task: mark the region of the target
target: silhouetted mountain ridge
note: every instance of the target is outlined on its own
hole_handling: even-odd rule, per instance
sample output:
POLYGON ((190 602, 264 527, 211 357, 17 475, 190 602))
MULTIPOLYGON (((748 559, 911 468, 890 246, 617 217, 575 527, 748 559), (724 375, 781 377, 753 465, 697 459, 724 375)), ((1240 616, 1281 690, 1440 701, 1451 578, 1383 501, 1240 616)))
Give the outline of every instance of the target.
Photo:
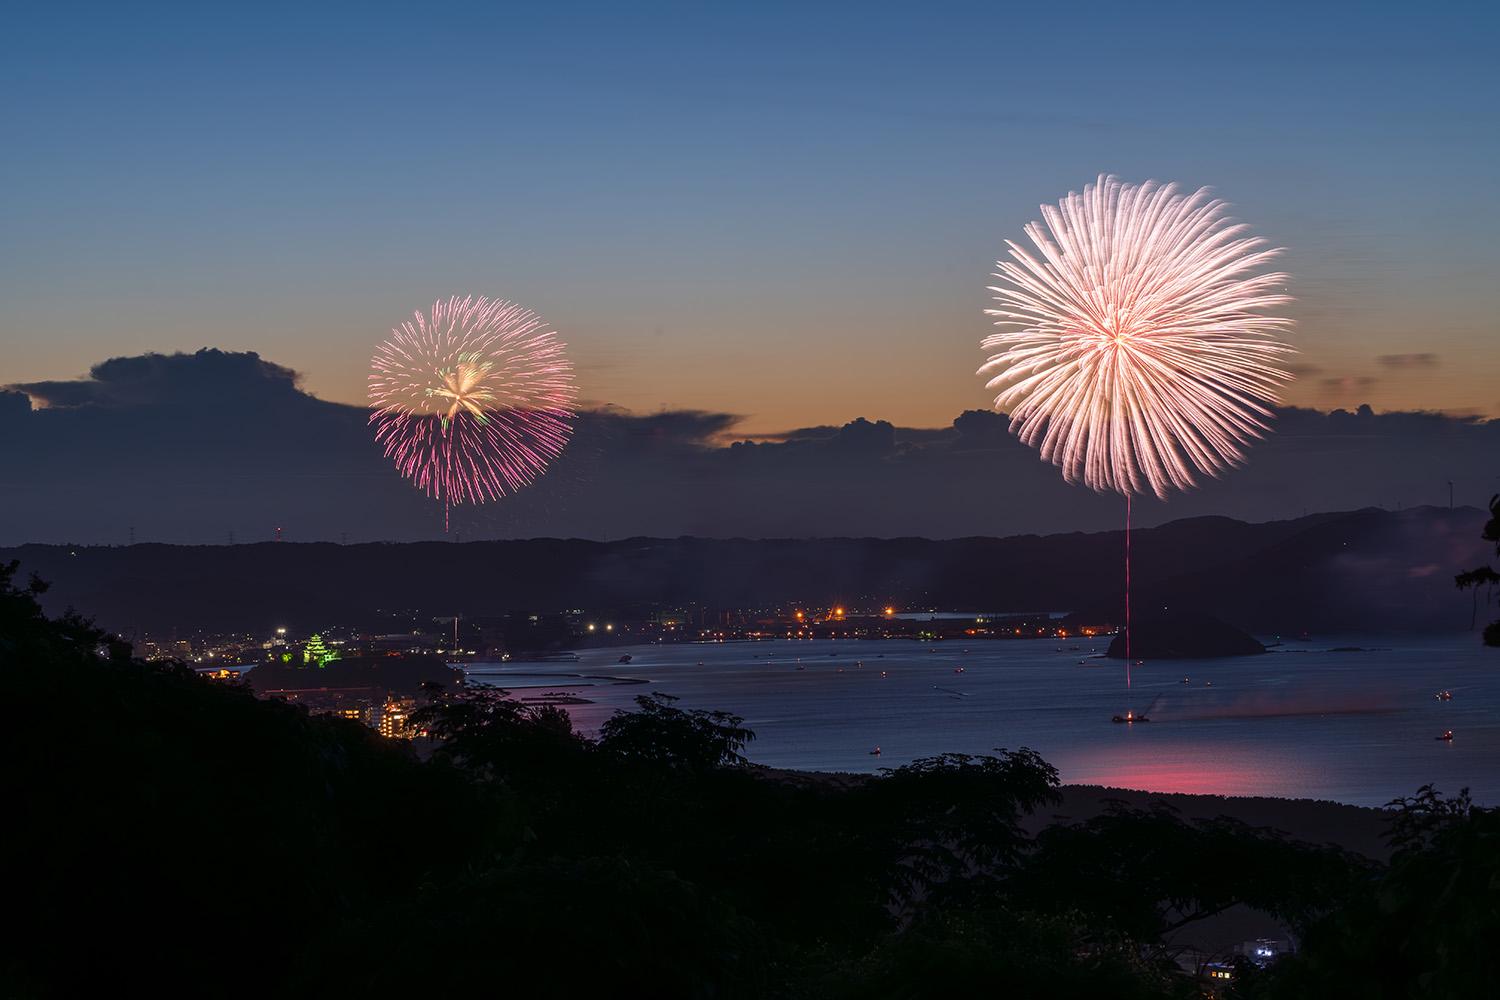
MULTIPOLYGON (((421 615, 477 616, 576 609, 630 614, 653 606, 743 610, 789 603, 958 610, 1057 610, 1104 622, 1114 622, 1124 602, 1124 531, 931 541, 924 538, 626 538, 608 543, 568 538, 450 543, 331 544, 258 543, 245 546, 22 546, 0 552, 55 585, 45 598, 53 611, 73 607, 112 629, 317 627, 368 622, 378 613, 407 608, 421 615)), ((1426 507, 1403 511, 1367 510, 1320 514, 1282 522, 1249 523, 1222 517, 1196 517, 1133 533, 1133 591, 1137 609, 1195 610, 1254 631, 1441 630, 1469 625, 1469 602, 1454 589, 1453 574, 1484 559, 1481 510, 1426 507)))
MULTIPOLYGON (((261 629, 280 624, 309 629, 369 621, 377 610, 472 616, 576 608, 624 613, 652 606, 745 609, 789 603, 989 611, 1068 611, 1103 622, 1114 621, 1123 602, 1123 531, 934 540, 915 538, 724 539, 638 537, 609 542, 574 539, 338 545, 329 543, 180 546, 149 544, 114 547, 23 546, 0 551, 56 585, 46 598, 52 610, 72 606, 112 629, 194 627, 261 629)), ((1453 588, 1452 574, 1483 560, 1482 511, 1426 507, 1394 512, 1376 509, 1318 514, 1287 521, 1248 523, 1222 517, 1196 517, 1132 533, 1134 606, 1198 611, 1255 632, 1459 629, 1468 625, 1469 602, 1453 588)))

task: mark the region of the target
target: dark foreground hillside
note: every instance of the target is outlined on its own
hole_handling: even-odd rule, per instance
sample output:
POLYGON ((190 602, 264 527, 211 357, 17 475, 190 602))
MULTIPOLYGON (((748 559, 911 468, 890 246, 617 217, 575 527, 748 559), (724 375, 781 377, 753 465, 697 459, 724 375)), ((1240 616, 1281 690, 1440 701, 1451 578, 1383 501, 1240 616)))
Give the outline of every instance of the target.
POLYGON ((515 703, 494 692, 434 691, 417 721, 433 734, 423 757, 352 722, 317 716, 172 667, 134 661, 128 648, 80 620, 43 617, 36 587, 16 588, 10 567, 0 572, 0 682, 7 697, 5 879, 9 929, 0 940, 0 995, 22 997, 339 995, 716 998, 1193 997, 1202 986, 1173 951, 1183 931, 1232 909, 1250 907, 1296 933, 1304 951, 1264 971, 1235 964, 1237 997, 1462 997, 1486 995, 1500 871, 1500 814, 1425 792, 1391 813, 1389 863, 1285 834, 1203 806, 1182 813, 1154 798, 1059 797, 1055 771, 1029 750, 932 758, 864 780, 768 772, 747 766, 740 752, 751 735, 733 715, 681 710, 662 694, 607 722, 596 741, 579 737, 559 710, 515 703))
MULTIPOLYGON (((313 632, 331 622, 360 623, 378 609, 420 609, 430 614, 484 616, 510 611, 625 610, 654 607, 756 608, 793 601, 989 611, 1076 611, 1097 621, 1114 621, 1123 603, 1123 533, 1107 532, 937 541, 922 539, 633 539, 604 543, 577 539, 355 545, 271 543, 235 546, 25 546, 0 552, 59 585, 45 600, 53 614, 73 607, 115 630, 190 628, 263 631, 282 624, 313 632)), ((1197 518, 1133 533, 1132 584, 1137 608, 1160 606, 1209 614, 1250 632, 1453 630, 1470 626, 1471 601, 1452 587, 1453 576, 1483 561, 1489 553, 1479 535, 1485 514, 1474 509, 1421 508, 1398 512, 1373 509, 1254 524, 1222 518, 1197 518)))

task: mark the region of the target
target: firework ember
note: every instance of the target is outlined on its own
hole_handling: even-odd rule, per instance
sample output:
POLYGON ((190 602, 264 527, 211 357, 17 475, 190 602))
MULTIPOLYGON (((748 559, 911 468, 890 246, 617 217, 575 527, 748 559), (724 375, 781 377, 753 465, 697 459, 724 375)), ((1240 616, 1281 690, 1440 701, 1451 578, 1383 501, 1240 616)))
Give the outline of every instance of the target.
POLYGON ((1292 301, 1280 291, 1288 276, 1263 269, 1279 252, 1225 217, 1227 206, 1202 189, 1188 196, 1151 181, 1139 186, 1104 177, 1041 211, 1045 221, 1025 227, 1036 253, 1008 240, 1010 260, 997 262, 994 317, 1001 330, 982 344, 993 355, 981 369, 1017 436, 1061 468, 1065 480, 1127 495, 1149 489, 1158 496, 1194 485, 1196 472, 1213 475, 1241 461, 1246 444, 1265 432, 1278 387, 1291 376, 1277 365, 1292 350, 1278 338, 1291 321, 1267 313, 1292 301))
POLYGON ((562 451, 570 437, 576 391, 564 344, 534 313, 513 303, 481 297, 452 298, 434 303, 428 316, 419 312, 395 329, 373 356, 368 395, 374 409, 370 419, 376 438, 404 476, 445 506, 499 499, 532 483, 562 451))

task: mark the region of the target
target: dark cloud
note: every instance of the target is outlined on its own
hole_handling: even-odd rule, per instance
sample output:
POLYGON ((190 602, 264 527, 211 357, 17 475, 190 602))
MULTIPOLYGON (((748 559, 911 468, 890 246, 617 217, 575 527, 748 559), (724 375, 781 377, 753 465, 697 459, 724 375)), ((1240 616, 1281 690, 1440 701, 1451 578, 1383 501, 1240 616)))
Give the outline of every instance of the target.
POLYGON ((31 411, 32 405, 29 397, 23 392, 0 389, 0 425, 11 420, 20 420, 31 411))
MULTIPOLYGON (((443 510, 400 479, 371 440, 364 408, 321 401, 297 389, 295 373, 251 355, 202 350, 196 354, 114 359, 77 381, 33 383, 0 394, 0 545, 33 540, 124 542, 133 526, 139 539, 192 542, 265 539, 280 525, 290 540, 442 538, 443 510)), ((767 436, 735 435, 741 418, 725 412, 674 411, 640 415, 605 406, 581 413, 568 452, 537 485, 501 502, 453 510, 453 531, 465 538, 549 535, 616 538, 628 536, 999 535, 1112 527, 1124 516, 1120 499, 1065 485, 1055 469, 1010 434, 1006 416, 988 411, 962 412, 948 427, 913 429, 870 417, 767 436)), ((1446 502, 1451 478, 1460 503, 1481 504, 1495 491, 1500 462, 1500 423, 1431 413, 1377 413, 1364 405, 1353 411, 1281 410, 1273 434, 1252 448, 1247 465, 1165 504, 1145 499, 1134 507, 1137 524, 1212 513, 1260 521, 1312 511, 1446 502)))
POLYGON ((728 413, 693 410, 663 411, 648 415, 637 415, 620 408, 607 406, 588 411, 583 417, 601 435, 643 446, 682 446, 696 448, 712 448, 732 431, 742 418, 728 413))
POLYGON ((263 360, 254 352, 235 353, 206 348, 191 354, 154 354, 114 358, 94 366, 86 379, 13 384, 5 388, 26 394, 37 407, 103 406, 108 407, 155 405, 190 406, 209 401, 222 402, 249 394, 258 398, 293 397, 299 376, 293 370, 263 360))
POLYGON ((1435 367, 1438 363, 1438 355, 1430 352, 1416 353, 1388 354, 1377 357, 1377 362, 1384 367, 1399 369, 1435 367))

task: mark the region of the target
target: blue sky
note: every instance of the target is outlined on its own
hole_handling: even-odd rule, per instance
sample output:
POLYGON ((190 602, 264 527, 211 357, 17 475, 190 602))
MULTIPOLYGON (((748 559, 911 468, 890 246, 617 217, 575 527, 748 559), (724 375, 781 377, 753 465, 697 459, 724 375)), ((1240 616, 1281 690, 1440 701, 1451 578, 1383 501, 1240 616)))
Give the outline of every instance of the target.
POLYGON ((1105 172, 1215 187, 1258 232, 1288 247, 1304 372, 1288 399, 1303 405, 1443 409, 1500 416, 1497 269, 1496 15, 1492 5, 1067 4, 755 5, 75 5, 10 4, 0 117, 9 152, 0 161, 0 383, 68 377, 109 356, 214 346, 252 351, 303 372, 307 388, 328 399, 359 401, 372 345, 408 312, 456 291, 512 297, 542 312, 571 343, 588 398, 641 410, 690 406, 748 414, 746 429, 771 430, 862 416, 933 426, 988 402, 977 368, 989 265, 1037 208, 1105 172), (1389 358, 1431 354, 1416 367, 1389 358))

